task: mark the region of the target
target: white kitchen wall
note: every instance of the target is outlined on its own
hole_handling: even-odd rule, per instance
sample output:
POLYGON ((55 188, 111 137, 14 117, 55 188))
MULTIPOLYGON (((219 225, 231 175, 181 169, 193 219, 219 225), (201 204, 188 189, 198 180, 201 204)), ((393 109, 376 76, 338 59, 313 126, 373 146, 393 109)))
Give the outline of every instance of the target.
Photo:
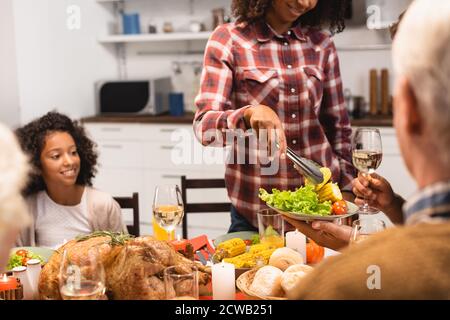
MULTIPOLYGON (((2 24, 6 25, 0 32, 2 47, 0 89, 8 94, 2 93, 1 101, 0 121, 13 124, 19 121, 23 123, 52 109, 56 109, 76 118, 95 114, 94 82, 101 79, 113 79, 118 77, 118 61, 116 57, 116 46, 112 44, 104 45, 98 43, 97 38, 111 32, 111 26, 114 22, 113 3, 100 3, 94 0, 3 0, 1 6, 2 24), (68 17, 67 9, 71 5, 77 5, 81 10, 81 30, 69 30, 66 25, 68 17)), ((365 25, 365 10, 354 13, 359 15, 357 25, 351 23, 343 33, 335 36, 335 41, 338 48, 344 87, 350 89, 354 95, 363 95, 368 100, 369 82, 368 73, 370 68, 388 68, 392 72, 390 50, 354 50, 357 45, 368 45, 389 44, 390 40, 386 30, 368 31, 365 25)), ((155 24, 160 31, 164 22, 172 22, 176 31, 188 30, 190 20, 204 23, 207 29, 211 29, 213 8, 224 7, 228 15, 231 0, 130 0, 125 2, 125 12, 139 12, 142 32, 147 32, 149 23, 155 24)), ((180 43, 173 42, 136 44, 126 44, 127 63, 126 67, 128 78, 140 78, 164 76, 173 76, 172 61, 202 61, 202 51, 207 41, 191 41, 180 43)), ((193 88, 185 95, 188 109, 192 108, 192 101, 198 86, 198 77, 185 65, 185 74, 175 78, 174 85, 177 91, 193 88)), ((354 0, 358 6, 364 7, 364 0, 354 0)), ((391 72, 390 87, 393 87, 393 76, 391 72)))
POLYGON ((391 51, 389 46, 391 42, 387 30, 369 30, 363 25, 362 27, 347 27, 344 32, 334 36, 334 40, 337 47, 341 70, 341 74, 344 88, 349 88, 353 95, 364 96, 367 102, 369 98, 369 69, 377 69, 380 77, 380 71, 385 68, 389 70, 389 85, 391 95, 393 90, 394 78, 391 59, 391 51), (368 46, 375 48, 379 46, 384 49, 361 49, 368 46), (387 49, 382 45, 388 45, 387 49))
POLYGON ((76 118, 94 114, 94 81, 104 77, 108 78, 117 76, 117 66, 114 51, 98 44, 96 39, 98 34, 105 31, 110 15, 93 0, 14 0, 14 14, 17 63, 17 73, 19 84, 20 119, 22 123, 26 122, 52 109, 56 109, 76 118), (77 5, 81 10, 80 30, 69 30, 66 23, 69 16, 66 9, 71 5, 77 5))
POLYGON ((12 127, 17 126, 20 120, 18 84, 16 63, 15 37, 13 9, 13 0, 2 0, 0 3, 0 122, 1 122, 12 127))

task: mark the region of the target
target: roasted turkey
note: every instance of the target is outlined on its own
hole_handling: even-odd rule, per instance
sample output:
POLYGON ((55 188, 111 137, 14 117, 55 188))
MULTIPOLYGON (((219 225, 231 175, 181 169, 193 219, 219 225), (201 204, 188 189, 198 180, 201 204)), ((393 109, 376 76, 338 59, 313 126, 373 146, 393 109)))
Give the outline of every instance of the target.
POLYGON ((97 246, 100 258, 105 269, 106 293, 109 299, 121 300, 136 299, 147 299, 151 300, 164 299, 165 295, 163 276, 163 270, 169 266, 176 266, 180 275, 191 271, 194 265, 199 269, 199 286, 205 286, 210 280, 210 268, 204 266, 199 263, 191 261, 173 249, 171 245, 164 241, 160 241, 150 236, 131 238, 122 235, 119 242, 116 236, 100 232, 95 236, 91 235, 79 240, 71 240, 56 251, 42 269, 39 281, 39 294, 41 299, 61 299, 58 278, 61 260, 64 248, 72 261, 77 262, 87 258, 87 253, 90 248, 97 246))

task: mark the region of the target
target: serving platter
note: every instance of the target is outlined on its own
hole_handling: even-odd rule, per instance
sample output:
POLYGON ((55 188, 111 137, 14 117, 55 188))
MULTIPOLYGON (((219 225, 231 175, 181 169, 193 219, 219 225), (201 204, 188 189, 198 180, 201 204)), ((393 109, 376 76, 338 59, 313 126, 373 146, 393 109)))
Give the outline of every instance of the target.
POLYGON ((343 215, 330 215, 326 216, 307 214, 298 212, 294 212, 284 211, 269 205, 267 206, 279 213, 289 218, 301 221, 312 221, 316 220, 329 221, 333 221, 339 219, 350 217, 358 212, 358 206, 352 202, 346 201, 348 210, 348 213, 343 215))

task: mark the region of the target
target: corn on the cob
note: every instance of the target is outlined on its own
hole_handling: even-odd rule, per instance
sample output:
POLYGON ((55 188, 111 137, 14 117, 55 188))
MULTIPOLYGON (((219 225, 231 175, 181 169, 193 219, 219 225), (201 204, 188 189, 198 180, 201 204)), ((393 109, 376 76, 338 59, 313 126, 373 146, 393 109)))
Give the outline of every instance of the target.
POLYGON ((322 172, 323 176, 323 181, 320 183, 316 185, 307 178, 305 180, 305 185, 310 185, 314 186, 314 190, 317 192, 329 182, 331 178, 331 170, 327 167, 321 167, 319 170, 322 172))
POLYGON ((219 244, 216 249, 213 259, 215 261, 222 261, 222 259, 227 258, 231 258, 239 255, 245 252, 246 250, 246 245, 243 239, 239 238, 233 238, 219 244))
POLYGON ((249 253, 251 253, 255 254, 260 252, 263 251, 270 249, 274 249, 277 247, 273 244, 267 243, 259 243, 261 244, 252 245, 249 249, 249 253))
MULTIPOLYGON (((257 263, 259 259, 262 263, 263 265, 267 265, 269 262, 270 257, 272 254, 276 249, 277 248, 272 248, 254 254, 255 260, 257 263)), ((255 264, 257 264, 256 262, 255 264)))
POLYGON ((236 268, 251 268, 255 266, 256 264, 253 255, 250 253, 245 253, 238 256, 231 258, 224 258, 223 261, 225 262, 234 264, 236 268))
POLYGON ((261 263, 263 265, 267 265, 269 261, 271 255, 277 248, 271 248, 260 251, 251 253, 249 252, 236 256, 232 258, 224 258, 223 261, 225 262, 234 264, 236 268, 252 268, 256 266, 261 263))
POLYGON ((321 167, 320 170, 322 172, 323 176, 323 181, 316 186, 315 189, 317 191, 318 191, 328 183, 328 182, 331 178, 331 170, 327 167, 321 167))
POLYGON ((329 201, 334 202, 341 200, 342 200, 342 195, 340 190, 337 184, 335 183, 330 183, 332 182, 328 183, 322 188, 318 191, 319 201, 321 202, 329 200, 329 201))

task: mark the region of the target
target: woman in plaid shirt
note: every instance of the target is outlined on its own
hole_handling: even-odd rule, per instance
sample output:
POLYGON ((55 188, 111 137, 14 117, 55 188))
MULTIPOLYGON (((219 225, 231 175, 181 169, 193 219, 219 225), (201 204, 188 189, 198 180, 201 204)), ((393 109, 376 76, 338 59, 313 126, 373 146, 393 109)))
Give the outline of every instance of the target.
POLYGON ((233 147, 231 155, 227 162, 225 177, 229 197, 232 203, 230 232, 256 229, 257 221, 256 214, 264 205, 258 197, 258 188, 288 190, 293 190, 305 182, 284 154, 287 145, 299 154, 331 169, 333 181, 338 182, 347 199, 352 199, 351 182, 356 174, 351 162, 350 125, 344 102, 337 52, 329 33, 320 29, 327 24, 331 33, 344 30, 344 13, 348 2, 343 0, 232 0, 232 12, 238 21, 220 26, 212 33, 206 47, 200 91, 196 99, 197 110, 194 121, 194 132, 203 145, 221 147, 229 145, 233 147), (258 149, 268 148, 275 157, 273 162, 267 162, 258 149), (259 137, 258 145, 250 138, 248 129, 252 129, 259 137), (279 150, 273 153, 276 138, 279 144, 279 150))

